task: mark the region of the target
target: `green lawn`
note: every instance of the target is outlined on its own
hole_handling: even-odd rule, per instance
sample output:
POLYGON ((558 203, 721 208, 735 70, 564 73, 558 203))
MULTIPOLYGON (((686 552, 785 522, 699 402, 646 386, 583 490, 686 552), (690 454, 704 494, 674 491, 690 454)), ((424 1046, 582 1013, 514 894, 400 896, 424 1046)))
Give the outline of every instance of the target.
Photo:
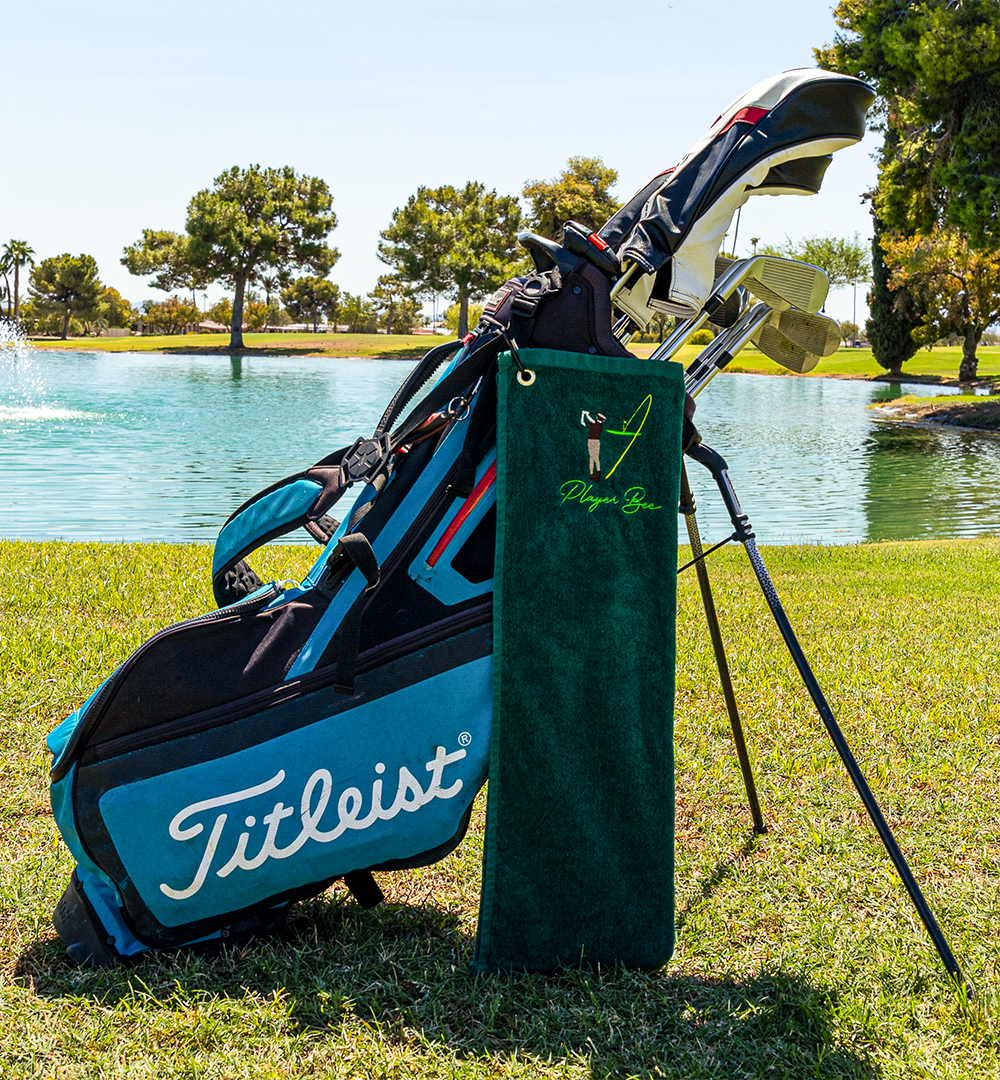
MULTIPOLYGON (((961 359, 961 348, 936 347, 930 351, 922 349, 903 366, 903 380, 956 381, 961 359)), ((857 349, 843 348, 830 357, 822 359, 809 377, 831 376, 861 378, 885 377, 886 373, 874 359, 870 349, 857 349)), ((790 374, 751 345, 742 350, 728 366, 727 371, 772 374, 790 374)), ((979 357, 978 372, 981 377, 1000 377, 1000 346, 980 347, 977 353, 979 357)), ((656 345, 638 345, 630 348, 639 355, 648 356, 656 345)), ((677 358, 685 363, 696 354, 696 350, 688 345, 677 358)))
MULTIPOLYGON (((418 358, 435 345, 450 339, 440 336, 420 335, 346 334, 310 334, 246 333, 244 355, 318 355, 336 357, 418 358)), ((230 354, 228 333, 180 335, 155 335, 121 338, 72 338, 65 341, 53 339, 37 339, 33 343, 36 348, 110 352, 138 352, 230 354)))
MULTIPOLYGON (((422 335, 336 334, 278 334, 246 333, 244 337, 246 354, 269 355, 319 355, 333 357, 352 357, 417 358, 433 346, 449 339, 443 337, 422 335)), ((119 338, 78 338, 62 341, 47 339, 36 341, 36 348, 80 350, 199 353, 228 353, 228 334, 191 334, 184 335, 119 338)), ((952 381, 956 379, 961 359, 960 348, 935 348, 931 351, 922 348, 903 368, 904 378, 952 381)), ((870 349, 845 349, 820 362, 810 375, 869 378, 886 374, 873 358, 870 349)), ((788 374, 786 370, 767 358, 751 345, 744 349, 729 366, 729 371, 771 374, 788 374)), ((979 373, 981 377, 1000 376, 1000 346, 979 348, 979 373)), ((697 346, 684 346, 675 358, 686 365, 700 350, 697 346)), ((647 343, 630 346, 637 356, 648 357, 657 346, 647 343)))
MULTIPOLYGON (((468 973, 477 913, 483 819, 481 802, 465 844, 444 862, 421 871, 379 875, 389 903, 365 913, 339 888, 297 908, 283 939, 212 960, 165 954, 109 971, 80 970, 67 960, 48 920, 73 866, 49 813, 44 735, 144 638, 166 623, 210 608, 209 546, 0 542, 2 752, 5 778, 0 837, 1 1075, 12 1078, 597 1077, 979 1078, 1000 1076, 998 928, 1000 924, 1000 749, 996 717, 1000 683, 1000 538, 971 541, 765 549, 771 573, 830 702, 979 999, 969 1008, 956 996, 783 650, 741 550, 726 548, 711 557, 710 566, 769 831, 755 842, 691 570, 680 578, 677 707, 677 954, 657 972, 602 971, 481 979, 468 973)), ((317 549, 279 546, 257 561, 265 577, 299 577, 317 549)))

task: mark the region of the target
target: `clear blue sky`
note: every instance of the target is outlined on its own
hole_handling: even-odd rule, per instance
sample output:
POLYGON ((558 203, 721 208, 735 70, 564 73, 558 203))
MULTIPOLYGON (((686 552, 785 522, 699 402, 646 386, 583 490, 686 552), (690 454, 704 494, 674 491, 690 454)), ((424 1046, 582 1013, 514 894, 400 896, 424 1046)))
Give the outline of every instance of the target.
MULTIPOLYGON (((386 269, 375 256, 378 233, 417 186, 480 180, 503 193, 518 193, 526 180, 555 176, 572 154, 598 155, 620 172, 616 195, 626 199, 654 173, 679 160, 729 102, 761 79, 786 69, 814 65, 811 49, 833 39, 832 4, 821 0, 682 0, 610 4, 579 0, 508 0, 503 4, 430 0, 426 3, 286 0, 282 5, 251 0, 176 0, 168 4, 56 0, 47 4, 7 5, 0 28, 7 89, 0 188, 0 239, 26 239, 40 258, 65 252, 94 254, 103 279, 134 301, 164 297, 120 266, 121 249, 146 227, 182 230, 189 198, 230 165, 285 165, 327 180, 340 222, 330 241, 343 253, 331 276, 346 290, 367 292, 386 269)), ((838 152, 817 197, 753 198, 743 211, 737 247, 747 251, 751 235, 770 243, 811 234, 870 235, 870 219, 858 196, 874 183, 876 137, 869 135, 861 145, 838 152)), ((840 319, 851 316, 850 290, 833 295, 827 311, 840 319)))

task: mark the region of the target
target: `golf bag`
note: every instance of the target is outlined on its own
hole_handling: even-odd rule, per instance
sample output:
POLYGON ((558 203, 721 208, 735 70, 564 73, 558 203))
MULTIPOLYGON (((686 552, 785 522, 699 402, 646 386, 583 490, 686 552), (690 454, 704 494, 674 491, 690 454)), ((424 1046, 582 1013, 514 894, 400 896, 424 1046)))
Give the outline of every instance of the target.
POLYGON ((708 295, 725 226, 750 192, 816 191, 832 150, 861 138, 871 91, 857 80, 811 70, 770 79, 731 107, 679 167, 654 179, 597 233, 567 222, 562 243, 523 233, 536 272, 507 281, 487 303, 481 323, 466 339, 433 348, 400 387, 373 433, 259 493, 240 507, 221 529, 212 563, 216 610, 165 629, 146 642, 49 736, 53 808, 57 824, 78 865, 54 915, 55 926, 75 959, 100 964, 154 949, 193 944, 209 949, 279 929, 289 906, 342 878, 365 907, 382 898, 371 873, 425 866, 447 855, 462 839, 489 760, 492 696, 492 600, 495 530, 497 356, 531 347, 613 357, 630 355, 613 330, 616 309, 641 326, 658 310, 693 311, 708 295), (301 527, 323 547, 302 583, 262 583, 247 562, 261 545, 301 527), (341 498, 356 484, 362 489, 349 513, 335 521, 341 498))

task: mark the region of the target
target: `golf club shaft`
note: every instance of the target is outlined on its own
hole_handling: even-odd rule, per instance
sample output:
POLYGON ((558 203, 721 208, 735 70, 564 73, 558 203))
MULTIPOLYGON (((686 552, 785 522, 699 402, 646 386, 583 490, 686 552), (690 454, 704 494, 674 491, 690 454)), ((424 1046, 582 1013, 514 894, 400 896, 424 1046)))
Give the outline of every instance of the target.
POLYGON ((696 396, 718 372, 725 368, 735 355, 745 346, 752 336, 770 317, 771 309, 767 304, 758 303, 742 314, 733 326, 719 335, 696 357, 687 370, 685 378, 685 390, 691 397, 696 396))
POLYGON ((682 459, 680 483, 680 512, 684 517, 704 608, 738 758, 746 789, 755 834, 764 834, 766 829, 759 803, 755 782, 746 744, 709 579, 696 517, 696 508, 685 466, 682 459))
POLYGON ((718 486, 738 538, 743 544, 756 577, 787 648, 820 715, 828 734, 861 798, 867 812, 948 972, 959 986, 965 986, 971 991, 939 926, 917 883, 839 726, 796 637, 764 564, 747 517, 742 511, 728 475, 727 466, 723 458, 704 444, 689 448, 687 453, 709 469, 718 486))

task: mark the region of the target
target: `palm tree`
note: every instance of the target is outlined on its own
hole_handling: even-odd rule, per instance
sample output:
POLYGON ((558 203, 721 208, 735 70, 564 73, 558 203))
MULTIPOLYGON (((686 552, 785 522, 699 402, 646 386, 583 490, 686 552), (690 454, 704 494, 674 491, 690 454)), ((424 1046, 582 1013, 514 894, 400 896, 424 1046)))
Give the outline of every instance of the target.
POLYGON ((26 241, 11 240, 4 246, 2 256, 4 264, 7 269, 13 269, 14 277, 13 300, 13 318, 16 323, 19 316, 19 271, 22 266, 34 265, 35 252, 26 241))
POLYGON ((0 252, 0 278, 2 278, 2 284, 0 284, 0 304, 6 297, 7 305, 7 317, 10 318, 12 313, 11 308, 11 295, 10 284, 8 275, 12 267, 6 255, 0 252))

